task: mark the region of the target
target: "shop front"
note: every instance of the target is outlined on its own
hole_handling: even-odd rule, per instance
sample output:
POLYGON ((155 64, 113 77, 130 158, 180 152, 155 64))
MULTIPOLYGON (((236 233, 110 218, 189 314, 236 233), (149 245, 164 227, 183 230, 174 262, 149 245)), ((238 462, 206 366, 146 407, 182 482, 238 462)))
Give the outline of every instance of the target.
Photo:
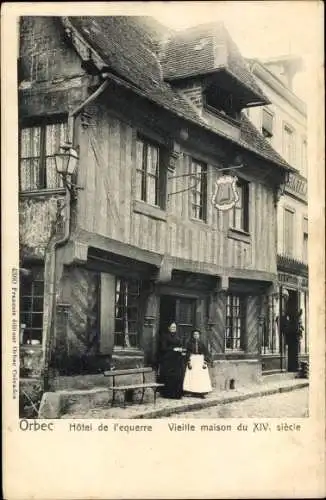
POLYGON ((300 266, 300 275, 298 272, 299 268, 298 263, 292 263, 283 258, 278 261, 283 263, 283 267, 279 266, 278 279, 278 285, 275 293, 269 296, 266 301, 262 325, 262 343, 261 347, 263 372, 268 373, 276 371, 298 372, 301 361, 307 361, 309 357, 309 328, 308 321, 309 313, 308 274, 307 270, 300 266), (293 265, 290 273, 289 265, 293 265))

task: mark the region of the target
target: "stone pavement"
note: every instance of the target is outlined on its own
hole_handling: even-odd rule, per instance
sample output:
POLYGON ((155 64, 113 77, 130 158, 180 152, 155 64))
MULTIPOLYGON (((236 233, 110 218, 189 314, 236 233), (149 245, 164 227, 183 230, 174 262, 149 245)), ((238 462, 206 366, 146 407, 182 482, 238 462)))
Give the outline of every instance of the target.
POLYGON ((280 393, 288 392, 308 386, 309 382, 305 379, 295 379, 293 375, 287 374, 279 374, 275 376, 265 376, 260 384, 256 384, 235 390, 219 391, 214 391, 205 397, 205 399, 189 396, 185 396, 180 400, 175 400, 158 397, 155 407, 153 403, 135 404, 127 405, 126 408, 120 407, 99 407, 88 409, 74 405, 67 414, 63 414, 60 418, 100 418, 105 419, 109 418, 116 419, 142 419, 166 417, 181 413, 190 412, 219 405, 223 405, 239 401, 280 393))
MULTIPOLYGON (((193 411, 189 411, 182 413, 174 414, 172 419, 184 419, 186 418, 197 419, 254 418, 279 418, 277 419, 306 418, 309 416, 309 388, 305 387, 296 390, 284 392, 280 392, 268 395, 258 398, 253 397, 248 399, 227 404, 220 404, 212 407, 208 407, 193 411)), ((161 417, 167 419, 171 417, 161 417)))

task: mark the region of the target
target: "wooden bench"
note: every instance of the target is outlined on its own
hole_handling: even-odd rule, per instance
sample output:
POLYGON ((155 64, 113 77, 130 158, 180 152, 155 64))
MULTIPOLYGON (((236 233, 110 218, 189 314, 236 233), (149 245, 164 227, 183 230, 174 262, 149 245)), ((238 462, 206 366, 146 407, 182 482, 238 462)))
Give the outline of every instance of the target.
POLYGON ((143 367, 141 368, 130 369, 120 370, 112 370, 104 372, 104 376, 112 378, 113 384, 111 388, 113 392, 112 397, 112 407, 115 401, 115 396, 116 392, 120 391, 124 391, 124 406, 126 406, 126 399, 128 391, 133 391, 141 388, 142 392, 141 402, 142 404, 146 388, 152 388, 154 395, 154 405, 156 402, 156 394, 158 389, 165 385, 155 382, 147 382, 144 374, 153 372, 152 368, 148 367, 143 367), (126 375, 130 375, 133 374, 142 374, 142 383, 131 384, 125 385, 116 385, 116 377, 126 375))

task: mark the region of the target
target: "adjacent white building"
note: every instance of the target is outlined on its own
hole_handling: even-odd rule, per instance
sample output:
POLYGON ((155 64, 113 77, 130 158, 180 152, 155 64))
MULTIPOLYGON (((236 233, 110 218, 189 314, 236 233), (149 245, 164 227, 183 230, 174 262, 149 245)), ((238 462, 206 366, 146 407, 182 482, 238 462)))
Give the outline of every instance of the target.
POLYGON ((300 340, 299 353, 299 359, 308 356, 308 222, 307 177, 308 166, 307 149, 307 122, 306 105, 293 91, 293 82, 296 75, 302 68, 301 59, 293 57, 280 57, 263 61, 253 60, 248 61, 252 72, 255 76, 260 87, 270 100, 271 104, 264 107, 251 108, 248 112, 249 118, 270 142, 274 149, 285 158, 287 162, 297 170, 298 174, 291 174, 278 203, 278 221, 277 236, 279 291, 284 300, 273 300, 270 324, 262 338, 262 355, 266 354, 265 370, 286 369, 294 362, 282 341, 279 328, 275 328, 274 320, 289 310, 297 314, 302 310, 301 319, 304 330, 300 340))

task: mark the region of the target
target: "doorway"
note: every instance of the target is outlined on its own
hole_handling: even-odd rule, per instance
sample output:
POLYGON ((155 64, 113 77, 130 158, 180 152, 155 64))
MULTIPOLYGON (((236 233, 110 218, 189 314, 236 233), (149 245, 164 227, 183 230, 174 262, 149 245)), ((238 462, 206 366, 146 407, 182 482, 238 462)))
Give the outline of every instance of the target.
POLYGON ((286 313, 289 318, 289 323, 290 323, 287 341, 288 347, 288 372, 294 372, 298 371, 299 347, 298 327, 299 309, 299 296, 297 290, 288 290, 288 296, 286 308, 286 313))
POLYGON ((170 323, 175 321, 177 325, 177 330, 182 339, 183 345, 185 346, 190 338, 191 333, 195 326, 196 314, 196 299, 185 297, 179 297, 171 295, 162 295, 160 298, 160 311, 159 334, 160 338, 167 330, 170 323))

